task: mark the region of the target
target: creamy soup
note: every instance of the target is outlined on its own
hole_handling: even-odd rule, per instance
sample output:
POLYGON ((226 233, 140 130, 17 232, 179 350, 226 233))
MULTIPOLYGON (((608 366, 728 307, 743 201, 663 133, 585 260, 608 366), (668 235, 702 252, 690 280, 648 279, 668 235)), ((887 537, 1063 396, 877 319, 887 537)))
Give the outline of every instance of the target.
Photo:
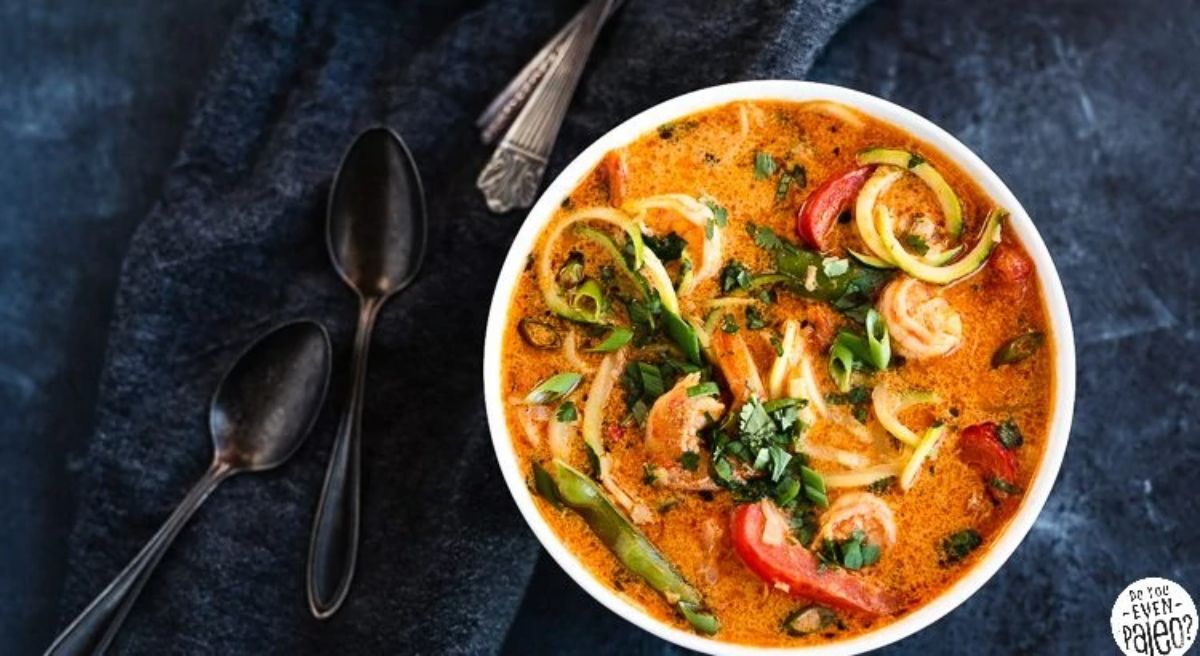
POLYGON ((1005 222, 1006 213, 948 158, 895 127, 835 103, 758 102, 726 104, 664 125, 608 155, 565 199, 539 238, 511 298, 503 347, 502 382, 508 428, 541 511, 558 536, 600 581, 659 620, 727 642, 776 646, 830 642, 873 630, 929 602, 965 573, 1005 528, 1042 460, 1053 401, 1052 336, 1032 261, 1005 222))

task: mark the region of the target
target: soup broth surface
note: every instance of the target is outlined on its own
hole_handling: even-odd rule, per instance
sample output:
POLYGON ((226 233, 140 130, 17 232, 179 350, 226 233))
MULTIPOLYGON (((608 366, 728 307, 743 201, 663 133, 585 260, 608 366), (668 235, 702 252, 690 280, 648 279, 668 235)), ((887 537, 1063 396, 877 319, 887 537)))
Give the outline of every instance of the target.
POLYGON ((967 572, 1005 529, 1043 459, 1053 401, 1053 341, 1032 261, 1009 227, 978 268, 946 284, 920 281, 904 268, 870 269, 850 252, 880 259, 862 233, 859 196, 877 174, 896 174, 875 203, 891 213, 896 235, 912 258, 929 257, 962 246, 941 268, 972 257, 996 204, 948 158, 894 126, 830 102, 754 101, 719 106, 666 124, 613 152, 570 193, 540 237, 512 294, 503 346, 502 382, 508 429, 543 516, 571 552, 602 582, 648 614, 686 630, 697 630, 679 610, 678 597, 656 590, 617 556, 582 512, 552 498, 560 461, 585 476, 703 600, 697 605, 719 622, 715 640, 766 646, 824 643, 872 631, 931 601, 967 572), (954 235, 943 198, 918 170, 922 164, 939 175, 961 205, 962 236, 954 235), (825 280, 860 274, 871 286, 835 299, 817 298, 825 280), (634 225, 668 277, 669 293, 655 286, 653 263, 638 262, 628 225, 634 225), (842 332, 860 338, 847 381, 830 366, 842 332), (834 216, 815 244, 806 242, 797 224, 825 205, 834 216), (667 295, 675 295, 676 313, 701 346, 698 362, 689 362, 687 339, 671 332, 667 295), (794 554, 813 571, 752 562, 745 549, 794 554), (785 523, 744 536, 737 511, 745 507, 785 523), (824 589, 860 591, 879 602, 871 609, 808 590, 796 580, 824 589), (899 165, 866 161, 863 154, 879 147, 910 154, 899 165), (757 449, 753 430, 761 407, 776 441, 757 449), (531 391, 559 374, 578 374, 580 381, 529 398, 531 391), (889 402, 910 443, 881 421, 878 408, 889 402), (797 251, 814 264, 783 272, 783 253, 797 251), (867 340, 868 312, 889 331, 885 339, 867 340), (891 351, 882 369, 870 349, 882 341, 891 351), (619 343, 626 328, 634 336, 616 350, 598 351, 607 338, 619 343), (599 453, 589 453, 588 424, 598 425, 599 453), (575 314, 568 318, 547 299, 547 287, 575 314), (612 387, 600 404, 593 398, 604 375, 612 387), (840 192, 829 185, 869 166, 840 192), (801 487, 793 499, 780 490, 791 479, 801 487), (581 218, 591 212, 617 221, 581 218))

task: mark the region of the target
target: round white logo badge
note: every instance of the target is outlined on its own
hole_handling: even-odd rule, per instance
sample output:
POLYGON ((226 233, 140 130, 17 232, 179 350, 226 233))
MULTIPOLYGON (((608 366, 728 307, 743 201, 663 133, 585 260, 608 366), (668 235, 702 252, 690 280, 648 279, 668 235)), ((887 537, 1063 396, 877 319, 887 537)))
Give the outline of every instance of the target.
POLYGON ((1114 640, 1125 656, 1175 656, 1186 653, 1195 642, 1198 626, 1197 610, 1192 599, 1184 588, 1173 581, 1163 578, 1152 577, 1139 580, 1126 587, 1117 598, 1112 610, 1111 623, 1114 640))

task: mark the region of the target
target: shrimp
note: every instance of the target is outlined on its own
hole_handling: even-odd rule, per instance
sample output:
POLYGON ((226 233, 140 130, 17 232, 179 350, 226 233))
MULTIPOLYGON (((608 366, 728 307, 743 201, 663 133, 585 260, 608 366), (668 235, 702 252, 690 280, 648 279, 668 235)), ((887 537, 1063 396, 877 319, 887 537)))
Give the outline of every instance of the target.
POLYGON ((868 492, 851 492, 838 497, 822 517, 822 526, 816 538, 815 544, 820 544, 826 539, 845 540, 856 530, 862 530, 868 537, 870 542, 886 548, 894 544, 897 538, 897 530, 892 510, 882 499, 868 492))
POLYGON ((736 333, 731 334, 719 329, 711 334, 711 353, 734 399, 734 408, 739 407, 752 397, 766 399, 763 383, 751 353, 741 335, 736 333))
POLYGON ((679 380, 674 387, 655 401, 647 417, 645 443, 647 452, 664 463, 673 463, 683 452, 698 452, 700 443, 697 431, 705 426, 711 417, 719 417, 724 410, 724 403, 711 396, 699 396, 689 397, 687 389, 700 383, 700 374, 696 372, 688 375, 679 380))
POLYGON ((879 299, 879 310, 888 327, 895 350, 901 355, 910 359, 929 358, 948 354, 960 345, 963 339, 963 327, 960 315, 946 300, 932 291, 930 287, 910 277, 903 276, 887 286, 879 299))
POLYGON ((625 148, 611 150, 607 153, 602 161, 602 169, 607 188, 610 205, 619 208, 624 201, 627 190, 628 171, 627 152, 625 148))

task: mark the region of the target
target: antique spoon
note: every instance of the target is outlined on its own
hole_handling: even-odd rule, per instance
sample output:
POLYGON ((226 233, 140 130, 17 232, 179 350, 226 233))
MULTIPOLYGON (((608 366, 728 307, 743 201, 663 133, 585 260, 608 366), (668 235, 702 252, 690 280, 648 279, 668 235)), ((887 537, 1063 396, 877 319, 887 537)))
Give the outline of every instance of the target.
POLYGON ((331 348, 326 330, 312 321, 296 321, 276 328, 250 345, 220 382, 210 405, 209 422, 215 452, 211 465, 155 535, 103 592, 61 633, 45 654, 56 655, 102 654, 111 643, 146 581, 181 529, 219 483, 237 473, 263 471, 277 467, 287 460, 305 439, 322 406, 331 368, 331 348))
POLYGON ((616 0, 591 0, 580 18, 573 37, 568 40, 558 60, 545 74, 508 128, 496 149, 476 180, 476 186, 482 193, 489 211, 497 214, 532 206, 563 120, 605 18, 610 15, 616 0))
POLYGON ((360 520, 360 427, 370 338, 378 311, 391 296, 407 287, 417 274, 423 258, 426 238, 426 216, 422 187, 414 160, 399 136, 383 126, 361 132, 346 153, 335 176, 329 200, 326 237, 330 257, 341 278, 359 295, 360 309, 354 345, 353 377, 349 397, 338 429, 312 531, 307 570, 307 594, 312 615, 320 619, 331 617, 345 600, 355 569, 360 520))

